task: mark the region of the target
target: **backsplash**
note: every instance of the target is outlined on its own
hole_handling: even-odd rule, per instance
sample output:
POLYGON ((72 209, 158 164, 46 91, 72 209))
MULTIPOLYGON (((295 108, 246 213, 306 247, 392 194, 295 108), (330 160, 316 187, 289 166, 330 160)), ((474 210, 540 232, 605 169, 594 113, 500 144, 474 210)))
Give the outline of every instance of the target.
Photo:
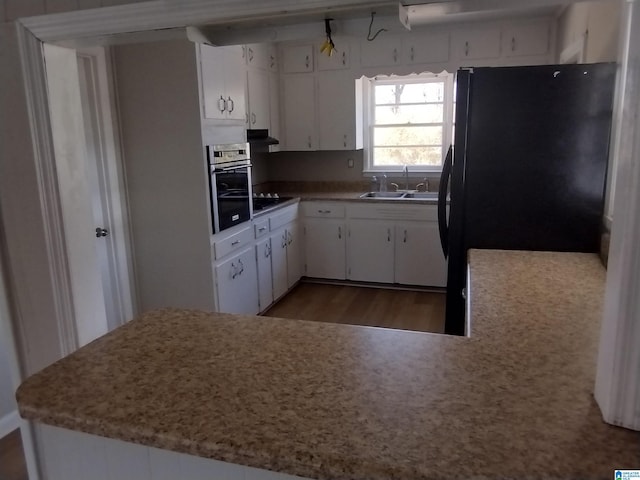
MULTIPOLYGON (((312 191, 368 191, 370 187, 370 177, 363 175, 363 150, 353 151, 327 151, 256 153, 252 154, 254 190, 258 192, 281 191, 295 191, 299 192, 312 191), (353 167, 349 167, 349 160, 353 160, 353 167)), ((396 183, 403 189, 406 181, 402 178, 389 176, 387 183, 389 190, 392 190, 391 183, 396 183)), ((439 178, 429 178, 429 188, 432 192, 438 189, 439 178)), ((409 185, 413 189, 422 180, 411 176, 409 185)))

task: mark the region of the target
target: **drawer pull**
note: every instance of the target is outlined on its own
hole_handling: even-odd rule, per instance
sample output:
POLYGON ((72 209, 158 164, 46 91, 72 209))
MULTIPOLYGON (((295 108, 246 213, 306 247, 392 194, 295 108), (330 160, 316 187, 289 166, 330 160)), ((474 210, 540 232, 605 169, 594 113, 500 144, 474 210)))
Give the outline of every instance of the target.
POLYGON ((237 241, 233 241, 231 244, 231 246, 234 246, 239 244, 240 242, 240 240, 235 240, 237 241))
POLYGON ((260 232, 262 232, 266 230, 266 227, 259 227, 258 230, 260 232))
POLYGON ((318 210, 318 213, 323 214, 330 214, 331 212, 331 210, 318 210))

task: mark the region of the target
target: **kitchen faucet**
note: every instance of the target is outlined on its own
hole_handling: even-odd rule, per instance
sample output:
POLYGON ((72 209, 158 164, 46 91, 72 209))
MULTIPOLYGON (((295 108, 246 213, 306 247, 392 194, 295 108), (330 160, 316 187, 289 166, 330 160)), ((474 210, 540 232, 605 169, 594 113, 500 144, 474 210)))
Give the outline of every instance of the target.
POLYGON ((405 190, 409 191, 409 182, 408 165, 403 165, 403 171, 405 178, 405 190))

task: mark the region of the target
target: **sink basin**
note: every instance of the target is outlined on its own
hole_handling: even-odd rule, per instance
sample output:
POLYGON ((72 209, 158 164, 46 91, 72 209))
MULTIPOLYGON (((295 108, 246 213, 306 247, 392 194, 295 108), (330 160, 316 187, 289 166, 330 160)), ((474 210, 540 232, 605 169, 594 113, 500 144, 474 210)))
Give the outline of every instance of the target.
POLYGON ((360 198, 382 198, 387 199, 398 198, 402 198, 406 194, 402 192, 368 192, 361 195, 360 194, 360 198))
POLYGON ((360 194, 360 198, 367 198, 390 199, 399 199, 432 200, 437 200, 438 196, 438 192, 418 192, 414 191, 410 192, 404 191, 395 191, 393 192, 368 192, 361 195, 360 194))
POLYGON ((413 193, 406 193, 403 198, 410 199, 437 199, 438 197, 438 192, 415 192, 413 193))

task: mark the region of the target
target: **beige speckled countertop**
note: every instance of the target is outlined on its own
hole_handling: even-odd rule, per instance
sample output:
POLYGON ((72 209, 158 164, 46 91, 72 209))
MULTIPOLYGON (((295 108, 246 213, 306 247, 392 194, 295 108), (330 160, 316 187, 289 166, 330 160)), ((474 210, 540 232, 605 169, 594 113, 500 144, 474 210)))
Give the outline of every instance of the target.
POLYGON ((21 416, 40 422, 182 452, 319 479, 372 479, 514 478, 612 478, 612 469, 640 467, 640 434, 604 424, 592 396, 605 271, 595 255, 529 252, 471 251, 472 337, 468 338, 259 317, 245 317, 178 310, 153 311, 99 339, 23 382, 17 393, 21 416))

